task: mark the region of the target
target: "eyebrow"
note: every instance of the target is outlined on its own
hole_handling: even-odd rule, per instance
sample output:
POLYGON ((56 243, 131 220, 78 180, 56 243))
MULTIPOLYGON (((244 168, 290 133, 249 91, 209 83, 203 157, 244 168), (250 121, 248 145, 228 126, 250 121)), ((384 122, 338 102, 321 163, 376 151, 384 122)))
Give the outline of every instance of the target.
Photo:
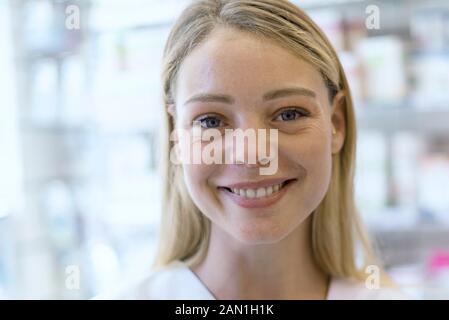
POLYGON ((217 102, 229 104, 233 104, 235 101, 235 99, 229 95, 217 94, 206 93, 203 93, 195 95, 187 100, 184 104, 185 105, 189 103, 196 102, 217 102))
MULTIPOLYGON (((289 96, 296 95, 300 95, 312 97, 316 97, 315 92, 309 89, 304 88, 300 87, 291 87, 287 88, 273 90, 268 92, 263 95, 263 100, 266 101, 289 96)), ((193 96, 186 101, 183 105, 194 102, 216 102, 228 104, 232 104, 236 101, 232 96, 228 95, 220 94, 206 93, 202 93, 193 96)))
POLYGON ((316 96, 315 92, 309 89, 304 88, 300 87, 288 87, 290 88, 286 88, 270 91, 263 95, 263 101, 275 99, 288 96, 297 95, 303 95, 315 98, 316 96))

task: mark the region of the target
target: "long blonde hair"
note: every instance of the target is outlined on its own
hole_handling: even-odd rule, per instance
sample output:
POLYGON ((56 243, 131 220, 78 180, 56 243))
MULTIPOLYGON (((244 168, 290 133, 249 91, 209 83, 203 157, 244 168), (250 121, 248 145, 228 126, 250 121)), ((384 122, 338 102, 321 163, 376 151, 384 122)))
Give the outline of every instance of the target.
MULTIPOLYGON (((344 106, 344 114, 347 127, 345 141, 340 153, 332 156, 332 175, 329 188, 323 200, 312 214, 312 246, 315 263, 329 276, 362 279, 367 278, 363 268, 368 264, 377 263, 365 231, 360 221, 354 202, 354 191, 353 187, 355 160, 356 134, 356 126, 352 101, 346 77, 338 58, 328 39, 314 22, 299 8, 285 0, 201 0, 194 2, 184 10, 172 29, 165 46, 162 77, 164 105, 165 109, 174 104, 175 81, 181 64, 186 56, 205 39, 216 27, 231 27, 265 39, 273 40, 279 45, 289 50, 315 67, 321 74, 328 87, 331 99, 340 90, 345 91, 344 106), (362 264, 357 264, 360 252, 362 264)), ((165 114, 163 144, 163 160, 164 188, 163 211, 158 252, 155 261, 155 267, 163 266, 175 260, 182 260, 192 266, 204 258, 209 242, 211 221, 195 206, 187 191, 180 166, 172 164, 169 160, 169 152, 174 147, 168 136, 174 129, 173 118, 164 110, 165 114)))

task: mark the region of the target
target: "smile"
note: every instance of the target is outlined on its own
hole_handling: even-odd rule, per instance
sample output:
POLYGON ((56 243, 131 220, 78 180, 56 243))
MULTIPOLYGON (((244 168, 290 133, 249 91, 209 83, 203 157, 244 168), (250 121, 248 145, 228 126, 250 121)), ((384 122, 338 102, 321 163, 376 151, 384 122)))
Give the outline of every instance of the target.
POLYGON ((225 188, 229 191, 235 194, 245 198, 261 198, 268 197, 280 191, 288 182, 289 181, 285 181, 285 182, 278 184, 273 185, 266 187, 260 187, 256 189, 250 188, 225 188))
POLYGON ((235 203, 240 206, 247 208, 258 208, 270 206, 282 198, 291 184, 298 179, 275 179, 275 180, 247 183, 241 183, 233 185, 217 187, 235 203))

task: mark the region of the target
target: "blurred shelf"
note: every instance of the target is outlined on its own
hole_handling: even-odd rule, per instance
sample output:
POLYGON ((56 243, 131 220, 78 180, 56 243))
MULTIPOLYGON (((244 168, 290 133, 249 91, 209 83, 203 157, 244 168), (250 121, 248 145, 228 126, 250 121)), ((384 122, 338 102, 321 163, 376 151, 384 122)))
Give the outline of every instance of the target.
POLYGON ((449 135, 449 109, 427 110, 423 110, 414 108, 402 107, 393 107, 389 108, 385 107, 380 108, 376 107, 366 106, 365 108, 356 110, 357 116, 357 122, 359 130, 375 130, 387 133, 392 133, 400 131, 411 131, 416 133, 432 135, 443 134, 449 135))
POLYGON ((444 222, 440 222, 433 224, 421 224, 409 225, 395 226, 394 228, 388 227, 377 226, 369 230, 374 234, 382 235, 385 234, 389 234, 398 236, 406 234, 408 235, 413 234, 418 234, 422 235, 435 234, 441 235, 449 239, 449 225, 444 222))
POLYGON ((111 27, 107 29, 96 29, 92 30, 92 36, 98 36, 106 33, 117 34, 123 34, 142 31, 155 30, 168 30, 174 24, 175 20, 168 20, 164 21, 145 24, 142 23, 128 26, 124 26, 118 27, 113 28, 111 27))
POLYGON ((432 226, 411 226, 402 228, 386 229, 380 229, 372 230, 373 239, 375 240, 376 246, 386 267, 411 264, 428 261, 429 257, 435 252, 449 248, 449 226, 438 225, 432 226))
POLYGON ((402 6, 409 5, 427 5, 425 6, 434 5, 448 5, 447 0, 393 0, 395 1, 389 0, 328 0, 306 0, 308 1, 300 0, 293 0, 292 2, 297 5, 301 8, 307 10, 328 8, 331 9, 345 8, 350 7, 374 5, 392 5, 396 6, 398 5, 402 6))
POLYGON ((92 130, 93 126, 83 125, 66 124, 60 123, 39 123, 32 120, 26 118, 22 118, 20 124, 21 131, 34 134, 39 132, 40 133, 46 133, 59 135, 70 134, 82 134, 84 135, 90 133, 92 130))
POLYGON ((144 135, 155 134, 155 129, 151 128, 121 129, 123 130, 105 128, 93 122, 87 122, 83 124, 60 123, 56 122, 44 123, 34 122, 33 120, 23 116, 20 122, 19 121, 21 131, 25 133, 34 134, 61 135, 60 136, 70 135, 91 136, 106 136, 110 137, 115 136, 122 137, 140 135, 144 135))

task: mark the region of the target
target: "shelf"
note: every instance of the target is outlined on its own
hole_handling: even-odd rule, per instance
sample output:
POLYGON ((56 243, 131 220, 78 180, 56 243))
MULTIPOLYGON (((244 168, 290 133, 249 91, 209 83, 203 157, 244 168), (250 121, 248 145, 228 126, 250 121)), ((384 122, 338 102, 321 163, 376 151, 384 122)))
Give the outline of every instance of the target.
POLYGON ((356 110, 357 118, 357 123, 359 130, 375 130, 387 133, 392 133, 400 131, 410 131, 421 134, 442 134, 449 135, 449 109, 429 110, 422 110, 414 108, 400 107, 382 108, 366 106, 363 110, 356 110))
POLYGON ((309 0, 305 1, 293 0, 292 2, 297 5, 301 8, 306 10, 319 9, 326 9, 324 8, 334 9, 352 7, 360 6, 377 5, 402 5, 400 6, 409 5, 443 5, 447 6, 448 4, 446 0, 397 0, 393 1, 389 0, 374 0, 376 1, 368 0, 309 0))
POLYGON ((390 230, 375 230, 372 234, 373 239, 384 263, 387 267, 419 263, 425 262, 432 253, 449 247, 449 226, 430 226, 424 227, 416 226, 402 229, 397 228, 390 230))

